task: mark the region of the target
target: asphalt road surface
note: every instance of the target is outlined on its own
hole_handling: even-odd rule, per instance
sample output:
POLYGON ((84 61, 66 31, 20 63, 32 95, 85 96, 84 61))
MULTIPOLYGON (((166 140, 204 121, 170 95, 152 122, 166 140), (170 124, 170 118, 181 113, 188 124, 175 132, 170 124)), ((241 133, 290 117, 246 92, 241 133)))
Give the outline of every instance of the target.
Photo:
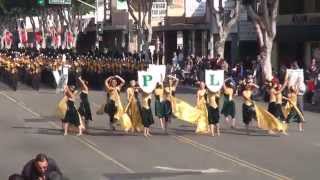
MULTIPOLYGON (((196 135, 194 132, 195 126, 174 119, 170 125, 169 135, 163 133, 157 120, 152 129, 153 136, 147 139, 141 134, 127 134, 121 131, 113 132, 108 130, 108 119, 107 115, 99 116, 93 113, 94 121, 90 124, 89 134, 79 137, 74 135, 64 136, 61 130, 61 122, 54 116, 57 103, 61 98, 63 94, 57 94, 51 89, 42 89, 38 92, 33 90, 26 86, 20 85, 19 90, 15 92, 10 90, 6 85, 0 83, 0 107, 1 111, 0 118, 0 158, 0 179, 6 180, 10 174, 20 173, 24 164, 38 153, 43 152, 54 158, 62 170, 65 176, 72 180, 138 180, 142 179, 151 180, 193 180, 197 179, 206 180, 218 179, 225 180, 237 179, 241 180, 294 179, 314 180, 319 179, 320 165, 320 123, 319 114, 305 111, 305 132, 301 133, 297 131, 296 123, 290 124, 289 136, 278 135, 270 136, 264 131, 256 129, 250 136, 246 135, 241 118, 241 99, 237 100, 237 129, 233 130, 221 119, 222 125, 222 135, 218 137, 211 137, 207 135, 196 135)), ((93 112, 105 101, 105 94, 101 91, 91 91, 89 95, 91 106, 93 112)), ((177 96, 182 99, 194 104, 195 97, 193 89, 184 88, 178 90, 177 96)))

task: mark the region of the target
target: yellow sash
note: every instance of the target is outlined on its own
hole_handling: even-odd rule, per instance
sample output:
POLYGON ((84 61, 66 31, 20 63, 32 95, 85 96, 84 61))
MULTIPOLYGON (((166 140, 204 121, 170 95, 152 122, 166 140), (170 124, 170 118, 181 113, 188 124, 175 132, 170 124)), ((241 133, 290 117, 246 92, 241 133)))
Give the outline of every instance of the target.
POLYGON ((255 108, 257 120, 258 122, 258 127, 265 130, 280 131, 286 131, 287 127, 286 125, 285 125, 281 122, 269 112, 260 106, 256 104, 255 103, 255 108))
POLYGON ((177 98, 175 100, 175 111, 172 111, 176 118, 187 122, 193 124, 197 124, 196 134, 197 133, 206 133, 208 132, 208 128, 207 111, 205 106, 203 107, 196 108, 192 106, 184 101, 177 98))

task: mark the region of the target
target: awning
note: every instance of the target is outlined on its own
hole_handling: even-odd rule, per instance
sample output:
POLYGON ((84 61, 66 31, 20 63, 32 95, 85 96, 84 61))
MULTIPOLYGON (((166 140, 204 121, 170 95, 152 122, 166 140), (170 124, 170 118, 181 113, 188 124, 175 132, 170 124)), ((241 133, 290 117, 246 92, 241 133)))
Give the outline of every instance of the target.
POLYGON ((296 42, 315 41, 320 41, 320 25, 291 25, 289 26, 278 26, 277 29, 277 40, 281 42, 296 42))

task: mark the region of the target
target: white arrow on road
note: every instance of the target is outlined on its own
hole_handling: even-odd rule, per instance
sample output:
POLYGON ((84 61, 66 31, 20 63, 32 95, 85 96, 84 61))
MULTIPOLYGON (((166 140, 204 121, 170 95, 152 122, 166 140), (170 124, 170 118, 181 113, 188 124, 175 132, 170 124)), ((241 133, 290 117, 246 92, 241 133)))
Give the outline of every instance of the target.
POLYGON ((318 147, 320 147, 320 143, 315 143, 314 145, 318 147))
POLYGON ((155 166, 157 167, 153 167, 157 169, 172 171, 181 172, 190 172, 205 173, 219 173, 228 172, 226 171, 212 168, 203 170, 189 169, 172 168, 170 168, 172 167, 155 166))

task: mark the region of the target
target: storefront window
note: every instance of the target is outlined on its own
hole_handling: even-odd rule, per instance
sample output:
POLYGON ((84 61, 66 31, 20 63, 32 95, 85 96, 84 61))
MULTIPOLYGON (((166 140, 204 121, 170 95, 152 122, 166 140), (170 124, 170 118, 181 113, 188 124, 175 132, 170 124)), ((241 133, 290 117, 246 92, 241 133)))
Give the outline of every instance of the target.
POLYGON ((304 7, 304 1, 302 0, 280 0, 279 3, 279 13, 280 15, 291 14, 298 14, 303 13, 304 7))
POLYGON ((320 42, 312 42, 311 44, 312 58, 315 58, 318 62, 319 64, 320 58, 320 42))
POLYGON ((316 0, 315 3, 315 12, 316 12, 320 13, 320 1, 318 0, 316 0))

